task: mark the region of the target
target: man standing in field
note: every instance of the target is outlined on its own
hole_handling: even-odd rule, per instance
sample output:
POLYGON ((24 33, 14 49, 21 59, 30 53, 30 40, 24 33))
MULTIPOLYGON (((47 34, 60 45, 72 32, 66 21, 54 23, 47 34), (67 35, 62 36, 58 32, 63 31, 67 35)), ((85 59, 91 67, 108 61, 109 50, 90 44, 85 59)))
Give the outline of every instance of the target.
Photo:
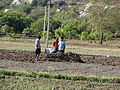
POLYGON ((40 43, 41 36, 38 36, 36 40, 35 41, 35 52, 36 56, 39 56, 41 52, 41 48, 40 43))
POLYGON ((63 37, 61 37, 61 42, 60 40, 58 44, 59 48, 58 46, 59 53, 60 52, 64 53, 65 52, 66 42, 65 42, 63 37))

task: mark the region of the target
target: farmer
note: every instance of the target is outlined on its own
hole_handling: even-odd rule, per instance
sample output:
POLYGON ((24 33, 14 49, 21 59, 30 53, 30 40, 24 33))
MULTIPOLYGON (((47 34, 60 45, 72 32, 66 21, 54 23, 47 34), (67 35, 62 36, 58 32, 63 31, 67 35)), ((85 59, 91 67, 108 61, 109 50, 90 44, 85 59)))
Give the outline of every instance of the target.
POLYGON ((38 36, 36 40, 35 41, 35 52, 36 56, 39 56, 41 52, 41 48, 40 43, 41 36, 38 36))
POLYGON ((64 41, 64 37, 61 37, 61 41, 59 41, 58 45, 58 49, 60 53, 61 52, 64 53, 66 45, 66 42, 64 41))
POLYGON ((54 49, 53 53, 59 52, 58 51, 58 47, 59 39, 57 37, 53 44, 54 49))

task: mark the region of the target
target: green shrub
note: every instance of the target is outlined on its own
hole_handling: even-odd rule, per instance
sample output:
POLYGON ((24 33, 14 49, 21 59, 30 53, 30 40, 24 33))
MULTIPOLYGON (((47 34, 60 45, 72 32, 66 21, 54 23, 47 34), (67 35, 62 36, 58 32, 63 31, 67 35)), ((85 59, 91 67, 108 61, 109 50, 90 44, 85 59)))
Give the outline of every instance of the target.
POLYGON ((97 30, 94 30, 90 32, 89 36, 89 40, 99 40, 100 34, 97 30))
POLYGON ((88 32, 82 32, 81 35, 81 40, 84 40, 82 41, 87 40, 88 40, 89 34, 88 32))
POLYGON ((3 27, 2 25, 2 29, 1 27, 2 32, 8 33, 12 33, 14 31, 13 27, 7 26, 9 25, 4 25, 3 27))
POLYGON ((78 35, 77 25, 75 24, 66 24, 68 25, 64 26, 64 28, 63 28, 67 37, 68 39, 69 37, 69 39, 78 37, 79 33, 78 35))
POLYGON ((27 3, 21 3, 21 4, 16 6, 15 9, 21 12, 28 14, 32 11, 32 7, 31 4, 27 3))
POLYGON ((65 30, 61 29, 63 28, 57 28, 59 29, 55 30, 55 37, 66 37, 66 33, 65 30))
MULTIPOLYGON (((18 34, 22 33, 24 29, 30 26, 33 21, 31 18, 27 17, 21 13, 19 12, 12 11, 10 12, 0 12, 0 23, 2 26, 7 25, 10 27, 13 27, 13 32, 18 34)), ((7 30, 9 30, 8 28, 7 30)))
POLYGON ((30 28, 25 28, 22 33, 26 36, 29 36, 34 34, 34 32, 35 34, 34 29, 30 28))
POLYGON ((15 33, 6 33, 7 37, 12 38, 16 37, 15 33))
POLYGON ((113 40, 112 39, 114 35, 110 33, 104 33, 103 37, 105 41, 109 40, 113 40))
MULTIPOLYGON (((42 37, 46 38, 47 34, 47 31, 42 31, 42 35, 41 33, 42 37)), ((50 39, 54 37, 53 33, 49 32, 49 36, 48 34, 49 38, 50 39)))

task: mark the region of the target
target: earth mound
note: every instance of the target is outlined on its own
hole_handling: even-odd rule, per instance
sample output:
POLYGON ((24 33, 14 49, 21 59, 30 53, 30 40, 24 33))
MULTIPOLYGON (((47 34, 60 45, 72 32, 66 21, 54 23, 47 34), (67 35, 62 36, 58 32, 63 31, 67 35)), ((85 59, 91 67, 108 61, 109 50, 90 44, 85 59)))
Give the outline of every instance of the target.
POLYGON ((62 62, 60 61, 64 62, 62 61, 67 62, 77 62, 84 63, 86 62, 82 61, 80 55, 70 52, 64 53, 57 52, 59 53, 45 54, 47 53, 41 53, 38 59, 38 60, 47 61, 53 61, 62 62))
POLYGON ((27 51, 23 51, 9 50, 0 50, 0 57, 1 61, 3 59, 9 60, 22 61, 28 61, 35 62, 44 61, 48 61, 63 62, 77 62, 84 63, 84 61, 82 61, 80 55, 78 54, 73 53, 69 52, 64 54, 62 53, 54 53, 50 54, 44 53, 43 52, 38 56, 40 57, 36 57, 34 53, 34 52, 27 51))
POLYGON ((81 63, 92 64, 90 63, 95 64, 107 65, 116 66, 120 66, 120 57, 109 56, 109 57, 107 56, 87 55, 78 54, 70 52, 64 53, 65 54, 61 53, 57 53, 47 54, 42 52, 39 57, 36 57, 34 52, 32 51, 26 51, 14 50, 10 50, 0 49, 0 60, 12 60, 19 61, 30 62, 34 62, 32 63, 37 62, 46 61, 61 62, 76 62, 81 63))

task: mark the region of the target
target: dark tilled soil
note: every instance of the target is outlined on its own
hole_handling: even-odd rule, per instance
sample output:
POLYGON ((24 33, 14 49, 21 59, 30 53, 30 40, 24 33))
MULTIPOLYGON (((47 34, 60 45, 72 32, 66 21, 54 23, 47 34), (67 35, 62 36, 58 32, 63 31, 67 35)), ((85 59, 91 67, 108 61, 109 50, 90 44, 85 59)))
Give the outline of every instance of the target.
POLYGON ((10 50, 6 50, 0 49, 0 60, 9 60, 22 61, 37 62, 46 61, 61 62, 74 62, 83 63, 92 64, 90 63, 97 64, 107 65, 116 66, 120 66, 120 57, 104 56, 100 56, 86 55, 82 55, 74 53, 68 52, 64 54, 62 53, 55 53, 51 54, 41 53, 39 57, 35 57, 35 56, 34 52, 30 51, 22 51, 10 50))
POLYGON ((59 74, 76 74, 80 75, 80 74, 88 76, 94 75, 95 76, 115 77, 120 77, 120 57, 114 57, 100 56, 82 55, 74 53, 69 52, 64 54, 60 53, 56 53, 52 54, 41 53, 39 57, 36 58, 34 52, 26 51, 7 50, 4 50, 0 49, 0 69, 14 70, 25 71, 30 71, 45 72, 59 74))
POLYGON ((38 62, 41 61, 47 61, 62 62, 75 62, 86 63, 82 61, 80 57, 80 55, 73 53, 69 52, 64 54, 59 52, 57 53, 48 54, 46 53, 42 53, 38 56, 40 57, 36 57, 34 53, 35 52, 25 51, 21 51, 11 50, 13 51, 7 50, 0 50, 0 60, 4 59, 7 60, 23 61, 37 62, 36 61, 38 62))

